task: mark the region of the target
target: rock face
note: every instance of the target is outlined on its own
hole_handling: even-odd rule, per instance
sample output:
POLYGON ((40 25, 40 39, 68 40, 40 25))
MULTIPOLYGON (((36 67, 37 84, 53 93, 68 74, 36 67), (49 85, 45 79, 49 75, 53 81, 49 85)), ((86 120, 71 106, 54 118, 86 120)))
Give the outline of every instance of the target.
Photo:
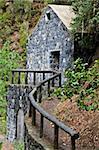
POLYGON ((71 37, 70 32, 53 10, 49 5, 44 11, 39 22, 35 28, 33 32, 30 36, 28 40, 27 49, 27 68, 37 70, 49 70, 47 69, 54 70, 58 70, 62 72, 63 73, 65 69, 71 66, 73 58, 73 52, 74 46, 73 41, 71 37))

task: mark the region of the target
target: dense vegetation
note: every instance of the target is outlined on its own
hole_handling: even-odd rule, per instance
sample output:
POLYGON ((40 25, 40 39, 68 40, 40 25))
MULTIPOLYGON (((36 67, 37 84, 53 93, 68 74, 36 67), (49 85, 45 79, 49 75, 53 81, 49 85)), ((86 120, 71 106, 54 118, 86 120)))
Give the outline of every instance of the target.
POLYGON ((76 16, 72 23, 72 30, 74 35, 75 33, 75 42, 76 40, 78 44, 77 45, 75 51, 76 52, 75 56, 79 56, 80 57, 82 55, 84 62, 89 61, 90 64, 92 57, 94 54, 99 42, 99 1, 97 0, 85 0, 87 1, 81 0, 69 0, 71 3, 73 7, 74 13, 75 11, 76 16))
POLYGON ((10 50, 10 42, 9 41, 5 42, 2 48, 1 50, 0 48, 0 131, 5 132, 5 128, 2 127, 5 127, 6 110, 6 99, 5 101, 6 93, 6 89, 9 82, 8 81, 10 80, 11 72, 12 68, 17 68, 20 60, 21 60, 21 58, 17 52, 11 51, 10 50))
POLYGON ((5 133, 6 121, 6 89, 10 79, 11 73, 12 68, 20 68, 18 67, 24 68, 25 63, 26 49, 26 45, 27 39, 29 32, 35 25, 41 13, 41 8, 45 7, 44 6, 44 4, 34 5, 29 1, 27 0, 18 0, 12 1, 0 0, 0 132, 5 133))
MULTIPOLYGON (((6 102, 5 98, 6 94, 6 88, 9 82, 8 82, 10 75, 11 68, 24 67, 25 63, 25 55, 27 36, 28 38, 29 33, 33 27, 34 27, 38 20, 41 13, 41 9, 46 5, 42 3, 38 5, 34 4, 33 5, 30 1, 24 0, 19 0, 11 1, 7 2, 6 0, 0 0, 0 131, 6 131, 4 130, 6 129, 1 127, 5 127, 6 106, 6 102)), ((60 95, 62 99, 70 98, 75 94, 79 94, 80 92, 80 99, 77 100, 77 105, 78 103, 79 107, 87 110, 99 109, 99 103, 97 98, 97 91, 99 84, 99 69, 98 71, 99 65, 99 61, 97 61, 93 67, 86 70, 86 66, 82 63, 80 59, 77 59, 75 63, 74 64, 74 68, 69 70, 65 73, 68 82, 66 82, 62 88, 56 91, 56 95, 60 97, 60 95), (88 83, 88 87, 82 90, 82 88, 87 81, 88 83), (94 101, 91 100, 94 98, 94 101), (90 97, 87 96, 90 95, 90 97)), ((90 42, 85 39, 83 35, 84 31, 86 31, 89 33, 95 33, 95 39, 97 42, 97 36, 99 29, 98 25, 99 23, 99 6, 98 8, 99 3, 98 0, 85 0, 87 1, 80 0, 82 1, 76 0, 68 0, 72 5, 74 10, 77 15, 73 22, 72 26, 73 28, 73 32, 74 34, 77 30, 82 31, 82 37, 80 42, 82 47, 85 45, 90 48, 90 42)), ((53 1, 51 0, 45 0, 46 3, 50 3, 53 1)), ((89 37, 86 39, 90 39, 89 37)), ((87 35, 90 36, 90 34, 87 35)))
MULTIPOLYGON (((74 62, 74 66, 73 68, 68 70, 65 72, 65 76, 67 80, 63 87, 55 91, 55 92, 57 96, 62 98, 63 99, 71 98, 74 94, 79 94, 79 97, 77 101, 78 106, 86 110, 94 110, 98 109, 99 111, 99 91, 98 93, 99 87, 99 60, 96 61, 93 67, 89 68, 85 66, 87 65, 82 63, 84 62, 80 59, 78 59, 74 62)), ((69 0, 69 2, 71 2, 74 11, 76 15, 72 23, 72 28, 74 36, 76 32, 79 32, 81 37, 77 36, 77 38, 76 40, 78 41, 81 48, 81 55, 82 57, 86 50, 86 52, 89 57, 94 54, 95 51, 98 44, 99 26, 99 1, 97 0, 85 0, 87 1, 79 0, 69 0), (86 35, 84 34, 87 33, 86 35)))
MULTIPOLYGON (((34 5, 34 7, 31 2, 26 0, 16 0, 12 2, 13 1, 6 2, 6 0, 0 0, 0 31, 1 29, 0 36, 0 42, 4 43, 6 40, 7 39, 11 40, 11 42, 13 42, 11 38, 15 31, 19 33, 18 34, 16 38, 18 38, 16 42, 20 42, 19 43, 15 43, 16 45, 16 47, 13 47, 17 49, 21 47, 21 48, 25 48, 25 46, 27 38, 29 32, 29 28, 32 28, 36 23, 38 19, 41 12, 41 10, 34 5), (36 16, 35 19, 35 21, 33 17, 36 16)), ((42 5, 39 6, 42 8, 42 5)), ((11 49, 13 46, 12 44, 12 46, 11 49)))
POLYGON ((70 0, 72 4, 74 12, 76 13, 76 18, 74 20, 73 25, 73 29, 75 32, 80 31, 84 32, 85 31, 89 33, 96 32, 98 32, 99 30, 99 1, 97 0, 85 0, 87 1, 82 0, 78 1, 80 0, 70 0))
POLYGON ((78 95, 80 96, 77 99, 77 104, 79 107, 79 108, 87 110, 94 110, 98 109, 99 111, 99 91, 98 93, 99 87, 99 60, 96 61, 94 65, 90 68, 87 69, 86 66, 88 64, 83 64, 81 60, 82 59, 77 59, 74 63, 74 65, 72 69, 68 69, 65 73, 66 81, 63 86, 62 88, 59 88, 55 91, 55 95, 59 96, 57 97, 64 100, 65 100, 69 98, 70 100, 75 94, 78 95))

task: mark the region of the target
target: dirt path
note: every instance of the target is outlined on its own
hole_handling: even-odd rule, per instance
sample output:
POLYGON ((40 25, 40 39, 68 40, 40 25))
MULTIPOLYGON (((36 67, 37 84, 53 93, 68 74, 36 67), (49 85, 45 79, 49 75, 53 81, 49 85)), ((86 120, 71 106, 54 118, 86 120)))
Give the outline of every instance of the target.
MULTIPOLYGON (((59 132, 59 150, 70 150, 71 148, 71 143, 70 138, 66 133, 61 130, 59 132)), ((49 143, 52 143, 53 146, 54 136, 54 124, 49 121, 45 119, 44 120, 44 137, 49 141, 51 142, 49 143)), ((44 99, 44 101, 41 105, 48 113, 54 115, 53 113, 54 107, 55 109, 58 104, 60 102, 55 99, 53 101, 49 99, 46 101, 44 99)), ((40 115, 37 111, 36 113, 37 115, 36 120, 37 118, 36 123, 37 127, 39 130, 40 115)))

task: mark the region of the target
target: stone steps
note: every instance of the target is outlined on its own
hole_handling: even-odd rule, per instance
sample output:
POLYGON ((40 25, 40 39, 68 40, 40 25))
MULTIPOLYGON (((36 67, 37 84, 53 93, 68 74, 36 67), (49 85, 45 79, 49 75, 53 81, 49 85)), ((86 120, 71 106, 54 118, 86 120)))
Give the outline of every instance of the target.
POLYGON ((26 134, 25 139, 26 148, 29 150, 33 150, 34 149, 37 150, 35 149, 40 150, 54 150, 53 146, 48 140, 44 138, 40 138, 39 135, 39 131, 36 127, 32 126, 31 122, 31 118, 30 120, 27 116, 25 119, 25 126, 26 130, 24 131, 26 131, 25 136, 26 134))

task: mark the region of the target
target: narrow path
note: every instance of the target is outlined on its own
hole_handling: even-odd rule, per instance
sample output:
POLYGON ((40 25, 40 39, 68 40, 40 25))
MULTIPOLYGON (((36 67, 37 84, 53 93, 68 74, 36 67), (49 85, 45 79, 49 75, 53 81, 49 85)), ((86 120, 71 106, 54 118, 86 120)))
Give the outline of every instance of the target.
MULTIPOLYGON (((45 119, 44 120, 44 136, 46 140, 48 140, 53 146, 54 138, 54 124, 49 121, 45 119)), ((65 131, 59 130, 59 150, 70 150, 71 148, 70 137, 64 132, 65 131)), ((45 101, 44 99, 45 102, 42 102, 41 105, 43 109, 47 110, 48 113, 52 115, 54 115, 53 113, 53 109, 56 107, 59 102, 56 100, 50 101, 50 100, 46 102, 46 99, 45 101)), ((36 127, 39 131, 40 125, 40 115, 36 110, 36 127)))

